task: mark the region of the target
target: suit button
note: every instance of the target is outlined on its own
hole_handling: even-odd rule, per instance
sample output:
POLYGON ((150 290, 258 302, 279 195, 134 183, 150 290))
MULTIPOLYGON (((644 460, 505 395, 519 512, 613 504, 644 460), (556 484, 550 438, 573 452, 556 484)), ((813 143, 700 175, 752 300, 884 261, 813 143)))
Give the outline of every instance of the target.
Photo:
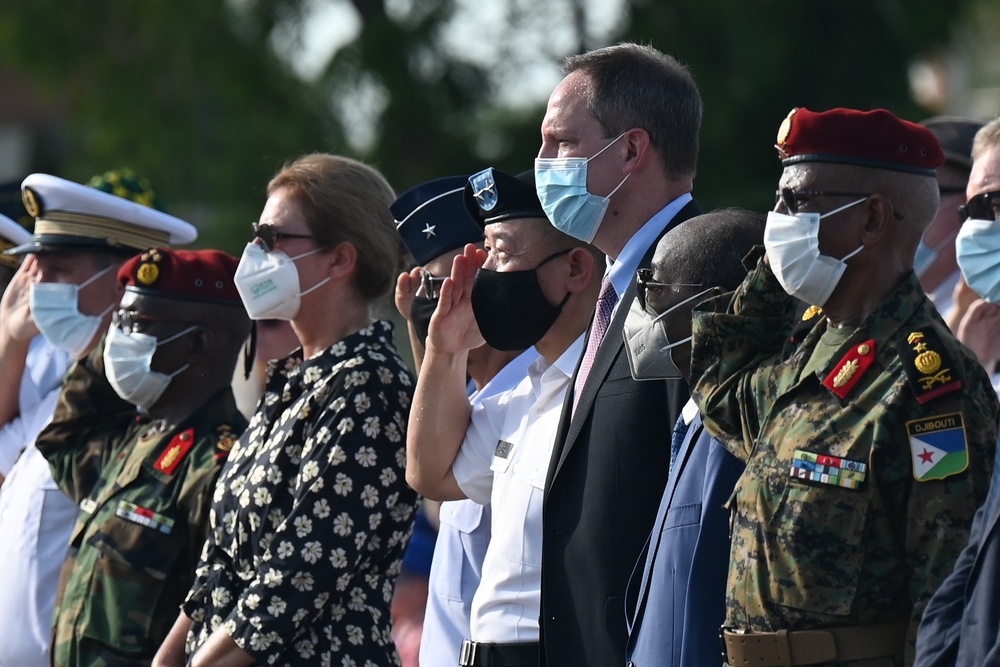
POLYGON ((635 663, 633 661, 629 661, 627 667, 635 667, 635 663))

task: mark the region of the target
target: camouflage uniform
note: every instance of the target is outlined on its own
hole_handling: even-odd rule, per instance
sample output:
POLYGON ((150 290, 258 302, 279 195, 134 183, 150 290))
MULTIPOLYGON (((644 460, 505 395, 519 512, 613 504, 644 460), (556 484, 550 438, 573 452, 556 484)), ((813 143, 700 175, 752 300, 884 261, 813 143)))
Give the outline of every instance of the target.
POLYGON ((207 533, 207 520, 215 481, 233 442, 246 425, 228 388, 217 394, 181 424, 171 429, 161 421, 137 423, 134 408, 120 400, 104 377, 100 345, 90 358, 74 366, 68 376, 53 420, 38 439, 38 448, 50 462, 57 484, 81 506, 61 575, 54 624, 53 665, 58 666, 148 665, 171 627, 193 578, 195 566, 207 533), (117 425, 117 433, 101 424, 108 408, 113 416, 107 423, 117 425))
MULTIPOLYGON (((727 626, 763 632, 909 621, 904 663, 912 665, 915 633, 926 602, 951 569, 967 538, 975 509, 986 497, 996 442, 999 403, 978 360, 951 335, 912 273, 857 329, 829 327, 821 313, 790 336, 796 302, 783 291, 770 269, 760 261, 735 294, 706 301, 695 310, 693 324, 692 388, 708 427, 747 467, 729 503, 732 513, 732 548, 727 598, 727 626), (942 470, 916 462, 932 456, 921 437, 956 451, 942 470)), ((891 665, 892 658, 840 664, 891 665)))

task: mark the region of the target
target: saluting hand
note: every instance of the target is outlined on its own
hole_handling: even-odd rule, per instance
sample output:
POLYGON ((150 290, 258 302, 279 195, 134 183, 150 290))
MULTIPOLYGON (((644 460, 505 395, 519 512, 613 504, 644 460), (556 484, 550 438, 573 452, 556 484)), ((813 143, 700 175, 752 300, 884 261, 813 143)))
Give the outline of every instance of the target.
POLYGON ((440 290, 438 306, 430 321, 427 343, 429 349, 445 353, 460 353, 479 347, 485 343, 476 322, 472 307, 471 294, 476 273, 486 260, 486 252, 472 244, 467 244, 462 254, 455 257, 450 277, 446 278, 440 290))
POLYGON ((30 300, 30 288, 38 272, 36 258, 32 253, 25 257, 0 300, 0 327, 7 338, 23 342, 31 340, 39 331, 32 317, 29 306, 30 300))
POLYGON ((403 272, 398 276, 394 296, 394 301, 398 312, 406 321, 410 321, 410 312, 412 303, 417 290, 420 284, 420 277, 422 270, 420 267, 416 267, 407 272, 403 272))

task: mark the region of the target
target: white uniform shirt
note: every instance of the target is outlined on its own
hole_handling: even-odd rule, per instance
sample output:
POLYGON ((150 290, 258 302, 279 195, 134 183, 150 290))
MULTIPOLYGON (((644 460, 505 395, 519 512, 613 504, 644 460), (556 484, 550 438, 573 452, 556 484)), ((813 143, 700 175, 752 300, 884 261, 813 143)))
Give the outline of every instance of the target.
POLYGON ((58 399, 60 384, 68 369, 69 361, 67 353, 48 344, 40 334, 30 341, 25 370, 22 375, 19 390, 20 415, 0 428, 0 475, 7 477, 20 454, 35 438, 51 417, 58 399))
POLYGON ((34 439, 51 417, 58 400, 60 384, 69 364, 67 354, 53 348, 39 336, 32 341, 21 386, 21 414, 18 424, 10 423, 0 430, 0 442, 5 451, 27 447, 14 464, 0 490, 0 570, 5 578, 0 597, 0 667, 48 667, 53 610, 60 571, 78 510, 77 506, 59 490, 53 479, 48 463, 34 445, 34 439))
POLYGON ((546 477, 564 400, 574 370, 583 350, 582 334, 551 366, 541 357, 529 366, 527 377, 511 392, 485 400, 473 409, 471 425, 451 471, 468 498, 493 505, 492 536, 483 567, 482 579, 472 604, 471 639, 482 642, 522 643, 539 641, 542 502, 546 477))
MULTIPOLYGON (((480 582, 482 566, 490 539, 491 525, 490 507, 469 500, 441 503, 439 532, 436 539, 429 578, 429 591, 421 638, 419 661, 423 667, 453 667, 458 664, 462 640, 470 638, 470 623, 472 600, 480 582)), ((533 347, 509 362, 482 390, 469 397, 474 408, 487 398, 512 390, 526 376, 528 367, 539 356, 533 347)))

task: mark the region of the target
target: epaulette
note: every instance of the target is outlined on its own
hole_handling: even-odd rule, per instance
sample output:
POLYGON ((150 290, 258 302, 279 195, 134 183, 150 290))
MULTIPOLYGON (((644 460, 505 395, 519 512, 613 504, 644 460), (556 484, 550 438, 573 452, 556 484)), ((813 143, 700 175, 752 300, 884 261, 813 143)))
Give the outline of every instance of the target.
POLYGON ((238 437, 230 425, 224 424, 217 427, 218 437, 216 445, 215 460, 223 460, 227 458, 238 437))
POLYGON ((190 428, 175 435, 154 464, 155 469, 167 475, 172 475, 190 450, 194 443, 194 429, 190 428))
POLYGON ((871 365, 875 357, 875 339, 871 339, 851 348, 837 364, 826 378, 822 384, 843 399, 859 381, 871 365))
POLYGON ((822 308, 813 305, 808 307, 804 312, 800 321, 796 324, 792 330, 790 338, 793 343, 799 344, 816 324, 820 319, 819 317, 822 313, 822 308))
POLYGON ((905 340, 898 343, 898 351, 907 374, 910 386, 920 404, 924 404, 942 395, 956 391, 962 387, 962 383, 953 370, 954 364, 945 351, 941 340, 932 328, 911 332, 905 340))

